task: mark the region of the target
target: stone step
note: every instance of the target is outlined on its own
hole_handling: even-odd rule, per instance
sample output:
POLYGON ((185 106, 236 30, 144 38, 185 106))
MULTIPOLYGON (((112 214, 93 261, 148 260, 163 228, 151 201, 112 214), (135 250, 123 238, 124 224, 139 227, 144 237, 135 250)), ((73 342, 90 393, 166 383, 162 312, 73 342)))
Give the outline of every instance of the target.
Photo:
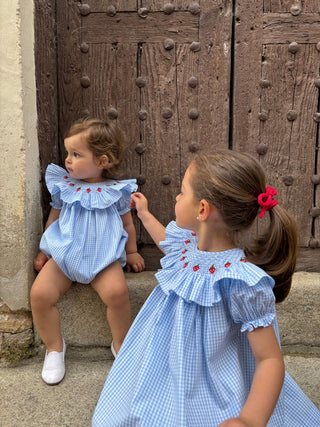
MULTIPOLYGON (((286 354, 320 354, 320 314, 319 310, 320 302, 320 273, 298 272, 294 274, 291 292, 285 301, 277 306, 278 318, 282 347, 286 354)), ((111 340, 111 335, 106 319, 105 307, 98 296, 89 285, 73 284, 71 288, 58 304, 61 315, 61 324, 64 338, 69 345, 74 346, 97 347, 110 346, 111 340)), ((138 273, 125 273, 128 285, 132 307, 133 318, 137 314, 144 302, 157 284, 153 271, 138 273)))

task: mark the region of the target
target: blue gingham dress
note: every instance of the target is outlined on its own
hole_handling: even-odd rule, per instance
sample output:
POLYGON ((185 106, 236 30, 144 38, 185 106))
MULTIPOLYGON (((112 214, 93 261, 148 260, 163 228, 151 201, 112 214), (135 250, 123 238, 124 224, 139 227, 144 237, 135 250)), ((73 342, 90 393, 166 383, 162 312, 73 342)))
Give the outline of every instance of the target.
POLYGON ((53 208, 61 209, 59 218, 49 226, 42 236, 40 243, 40 248, 48 257, 52 257, 65 274, 73 281, 86 284, 91 282, 99 272, 117 259, 123 267, 126 263, 125 245, 128 238, 120 216, 126 213, 130 210, 131 193, 137 189, 136 180, 107 180, 97 183, 87 183, 83 181, 71 178, 67 172, 59 166, 51 164, 47 167, 45 179, 47 187, 51 195, 53 208))
MULTIPOLYGON (((178 427, 183 426, 199 427, 210 426, 215 427, 228 418, 238 416, 247 398, 255 369, 255 361, 245 332, 260 327, 272 325, 279 340, 275 308, 275 301, 272 289, 274 282, 263 270, 246 261, 243 251, 237 248, 217 253, 205 252, 197 250, 197 238, 192 232, 178 228, 174 221, 166 227, 165 241, 160 244, 166 255, 161 261, 162 269, 156 275, 159 283, 145 303, 130 329, 110 371, 95 410, 92 422, 93 427, 110 426, 178 427)), ((268 423, 268 427, 320 427, 320 413, 288 374, 286 374, 284 385, 277 405, 268 423)))

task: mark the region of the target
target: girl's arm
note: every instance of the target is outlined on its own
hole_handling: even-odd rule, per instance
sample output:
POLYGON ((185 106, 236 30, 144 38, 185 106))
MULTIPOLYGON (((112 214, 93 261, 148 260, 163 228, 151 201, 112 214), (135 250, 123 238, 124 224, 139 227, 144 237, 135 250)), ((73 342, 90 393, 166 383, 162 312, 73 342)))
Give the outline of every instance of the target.
POLYGON ((137 251, 136 238, 136 231, 133 222, 131 213, 130 211, 125 214, 120 216, 123 222, 123 226, 128 235, 128 239, 126 245, 127 267, 127 271, 130 272, 132 267, 135 272, 142 272, 145 268, 144 260, 141 256, 137 251))
POLYGON ((130 207, 137 209, 137 214, 139 218, 142 222, 145 228, 161 251, 163 252, 158 243, 165 240, 165 227, 149 212, 147 199, 142 194, 137 192, 131 195, 132 201, 130 207))
POLYGON ((248 398, 239 415, 238 418, 228 420, 219 425, 222 427, 265 427, 276 405, 283 384, 285 372, 283 357, 272 326, 265 328, 261 327, 247 333, 248 339, 256 361, 256 368, 248 398))
MULTIPOLYGON (((41 272, 40 271, 44 265, 48 260, 47 256, 42 252, 40 251, 37 256, 34 260, 34 267, 37 272, 41 272)), ((51 208, 45 227, 45 230, 55 221, 59 218, 60 212, 60 210, 53 208, 51 208)))

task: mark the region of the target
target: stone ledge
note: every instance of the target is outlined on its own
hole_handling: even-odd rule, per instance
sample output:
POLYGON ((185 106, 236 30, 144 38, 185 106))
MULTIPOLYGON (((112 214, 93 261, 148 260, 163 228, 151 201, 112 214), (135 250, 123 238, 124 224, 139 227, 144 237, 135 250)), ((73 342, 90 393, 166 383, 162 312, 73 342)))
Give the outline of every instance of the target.
MULTIPOLYGON (((294 275, 292 289, 288 298, 282 303, 277 305, 277 309, 281 341, 287 353, 295 353, 298 348, 303 349, 303 353, 313 353, 320 348, 320 337, 318 333, 320 329, 320 315, 319 311, 320 301, 320 273, 298 272, 294 275)), ((61 315, 61 320, 63 335, 68 345, 98 347, 109 346, 111 342, 111 335, 106 319, 104 305, 91 287, 86 285, 74 284, 68 292, 58 303, 61 315)), ((128 285, 131 300, 133 317, 137 314, 142 305, 157 283, 153 272, 149 271, 137 274, 126 272, 126 278, 128 285)))

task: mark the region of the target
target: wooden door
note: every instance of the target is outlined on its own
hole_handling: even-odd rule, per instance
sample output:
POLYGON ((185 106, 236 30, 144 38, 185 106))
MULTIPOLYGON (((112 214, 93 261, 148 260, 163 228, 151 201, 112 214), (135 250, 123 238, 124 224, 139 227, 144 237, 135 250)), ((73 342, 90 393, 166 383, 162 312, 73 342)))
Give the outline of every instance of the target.
MULTIPOLYGON (((63 133, 79 117, 108 117, 117 121, 127 135, 128 147, 124 163, 125 177, 137 178, 141 190, 149 199, 150 209, 164 225, 174 218, 174 201, 188 162, 199 149, 210 152, 218 148, 228 148, 250 153, 260 160, 270 178, 268 184, 275 186, 279 193, 279 201, 293 213, 299 223, 301 247, 318 247, 320 241, 319 212, 319 102, 320 8, 318 0, 303 2, 295 0, 203 0, 199 1, 123 0, 36 0, 36 54, 40 151, 43 172, 50 161, 63 162, 63 133)), ((135 220, 142 254, 146 257, 149 270, 157 267, 159 256, 139 221, 135 220)), ((313 269, 320 264, 313 261, 314 256, 320 258, 318 249, 309 256, 311 262, 300 266, 313 269)), ((49 198, 44 189, 44 201, 49 198)))
MULTIPOLYGON (((88 0, 82 3, 70 0, 56 0, 57 35, 57 78, 58 128, 61 164, 63 152, 62 136, 71 124, 80 117, 108 117, 117 121, 127 134, 128 148, 124 163, 125 177, 137 178, 141 190, 149 200, 150 209, 164 225, 174 218, 174 200, 179 191, 184 172, 192 154, 200 148, 209 151, 217 147, 229 147, 229 101, 232 9, 230 0, 218 1, 203 1, 201 5, 188 1, 179 1, 171 3, 160 1, 120 1, 88 0), (219 137, 212 139, 213 132, 219 137)), ((150 237, 136 220, 141 251, 148 259, 148 268, 154 268, 158 263, 159 256, 153 254, 154 245, 149 252, 150 237)), ((41 18, 48 23, 49 19, 47 14, 41 18)))
MULTIPOLYGON (((320 4, 318 0, 300 1, 287 0, 283 1, 253 1, 236 1, 234 43, 233 148, 258 156, 269 177, 269 184, 278 189, 278 200, 296 217, 299 228, 299 241, 302 248, 315 248, 320 246, 320 170, 319 141, 320 103, 319 91, 320 83, 320 4)), ((300 253, 305 255, 301 268, 320 269, 320 254, 318 250, 300 253)))

